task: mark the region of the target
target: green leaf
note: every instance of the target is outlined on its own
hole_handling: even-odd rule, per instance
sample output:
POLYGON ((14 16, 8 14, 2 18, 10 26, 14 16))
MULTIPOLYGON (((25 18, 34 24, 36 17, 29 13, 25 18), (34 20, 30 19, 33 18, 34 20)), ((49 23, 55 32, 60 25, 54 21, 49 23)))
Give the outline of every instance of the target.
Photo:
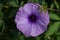
POLYGON ((3 18, 3 14, 0 10, 0 19, 2 19, 3 18))
POLYGON ((37 39, 35 40, 40 40, 42 38, 39 36, 35 38, 37 39))
POLYGON ((44 1, 42 1, 42 6, 47 6, 47 3, 44 1))
POLYGON ((4 21, 0 19, 0 27, 1 27, 5 26, 4 21))
POLYGON ((42 7, 41 7, 43 11, 46 11, 47 7, 47 3, 44 1, 42 1, 42 7))
POLYGON ((0 30, 0 35, 2 35, 5 29, 5 25, 4 21, 0 19, 0 28, 1 32, 0 30))
POLYGON ((2 8, 2 4, 0 4, 0 12, 2 8))
POLYGON ((46 1, 44 0, 37 0, 38 2, 38 3, 42 4, 43 1, 46 1))
POLYGON ((53 9, 54 5, 53 2, 50 7, 50 9, 53 9))
POLYGON ((3 16, 2 10, 1 12, 3 6, 2 5, 1 3, 0 6, 0 20, 3 16))
POLYGON ((23 0, 20 5, 21 6, 23 6, 24 2, 23 0))
POLYGON ((53 13, 51 13, 49 14, 51 19, 56 20, 60 20, 60 18, 57 14, 53 13))
POLYGON ((13 8, 11 11, 11 12, 8 17, 9 19, 14 17, 16 13, 17 9, 18 8, 13 8))
MULTIPOLYGON (((43 1, 46 1, 44 0, 32 0, 33 1, 31 2, 42 4, 43 1)), ((27 1, 31 1, 31 0, 29 0, 27 1)))
POLYGON ((11 29, 10 28, 8 35, 10 40, 18 40, 19 38, 19 32, 17 30, 11 29), (10 34, 10 35, 9 36, 9 34, 10 34))
POLYGON ((12 1, 8 2, 9 5, 14 7, 18 7, 18 0, 10 0, 12 1))
POLYGON ((25 39, 24 35, 21 35, 20 38, 20 40, 25 40, 25 39))
POLYGON ((57 32, 59 28, 60 22, 55 22, 54 24, 50 25, 50 26, 45 35, 47 37, 51 35, 52 35, 57 32))
POLYGON ((1 26, 3 22, 0 18, 0 26, 1 26))
POLYGON ((54 3, 57 8, 58 10, 59 8, 59 6, 57 2, 55 0, 54 3))
POLYGON ((60 36, 60 31, 55 34, 59 36, 60 36))
POLYGON ((60 36, 57 36, 57 40, 60 40, 60 36))

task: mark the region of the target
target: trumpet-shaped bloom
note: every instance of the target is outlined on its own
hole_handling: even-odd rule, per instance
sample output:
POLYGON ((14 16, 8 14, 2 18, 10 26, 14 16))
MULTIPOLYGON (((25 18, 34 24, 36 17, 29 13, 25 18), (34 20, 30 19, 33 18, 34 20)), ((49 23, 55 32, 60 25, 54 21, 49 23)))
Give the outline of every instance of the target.
POLYGON ((26 4, 22 7, 20 7, 16 15, 15 20, 16 25, 18 30, 22 32, 25 36, 29 37, 30 36, 35 37, 45 32, 47 28, 47 26, 49 22, 49 17, 47 9, 45 13, 43 11, 39 10, 39 6, 41 5, 38 4, 28 3, 26 4))

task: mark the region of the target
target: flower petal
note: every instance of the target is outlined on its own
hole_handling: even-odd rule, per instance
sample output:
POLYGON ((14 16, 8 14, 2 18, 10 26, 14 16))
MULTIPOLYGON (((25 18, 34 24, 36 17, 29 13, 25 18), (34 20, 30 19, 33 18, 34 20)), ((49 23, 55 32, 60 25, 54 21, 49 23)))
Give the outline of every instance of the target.
POLYGON ((33 12, 37 11, 38 7, 37 4, 29 3, 24 5, 24 9, 30 14, 33 12))
MULTIPOLYGON (((15 20, 16 24, 18 30, 22 32, 26 37, 31 37, 29 36, 35 37, 41 34, 46 31, 48 23, 49 23, 50 19, 49 18, 48 12, 47 10, 45 14, 42 9, 42 11, 41 11, 37 8, 41 5, 39 5, 32 3, 28 3, 24 5, 24 7, 19 8, 19 9, 16 16, 15 20), (33 23, 34 22, 29 22, 29 16, 32 15, 32 14, 36 16, 37 20, 33 23)), ((35 19, 34 18, 34 20, 35 20, 35 19)))
POLYGON ((37 28, 37 24, 32 24, 31 36, 36 37, 34 36, 38 36, 41 32, 41 28, 40 30, 38 26, 37 28))
POLYGON ((46 30, 47 26, 48 25, 43 24, 43 22, 39 21, 37 23, 43 31, 46 30))
POLYGON ((43 22, 42 22, 41 18, 40 21, 38 18, 37 23, 38 23, 45 26, 47 25, 43 22))
POLYGON ((31 25, 32 24, 28 23, 28 21, 26 21, 20 24, 17 24, 17 30, 18 28, 20 32, 21 31, 26 37, 29 37, 31 32, 31 25))
POLYGON ((20 7, 18 11, 16 16, 28 17, 26 16, 30 15, 22 8, 24 7, 20 7))
POLYGON ((37 23, 36 24, 32 24, 31 36, 35 37, 45 32, 46 31, 46 27, 37 23))
POLYGON ((16 16, 18 17, 15 18, 15 22, 18 24, 21 24, 28 21, 29 20, 25 17, 16 16))
POLYGON ((39 19, 44 23, 45 23, 47 26, 50 21, 49 14, 48 16, 48 11, 45 12, 47 13, 41 12, 40 14, 40 18, 39 19))

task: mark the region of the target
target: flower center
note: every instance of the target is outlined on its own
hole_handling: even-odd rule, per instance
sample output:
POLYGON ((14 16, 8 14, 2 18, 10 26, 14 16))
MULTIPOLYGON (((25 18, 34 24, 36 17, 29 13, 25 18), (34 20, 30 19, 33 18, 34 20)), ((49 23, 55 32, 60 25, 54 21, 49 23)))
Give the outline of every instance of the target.
POLYGON ((36 15, 33 14, 28 17, 30 22, 36 22, 37 18, 36 15))

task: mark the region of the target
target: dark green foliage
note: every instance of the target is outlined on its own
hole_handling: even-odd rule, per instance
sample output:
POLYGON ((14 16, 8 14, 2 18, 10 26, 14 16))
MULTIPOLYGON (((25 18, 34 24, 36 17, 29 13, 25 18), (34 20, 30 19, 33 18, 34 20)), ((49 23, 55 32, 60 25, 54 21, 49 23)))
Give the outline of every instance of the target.
POLYGON ((49 24, 46 32, 42 34, 37 37, 28 37, 30 38, 25 37, 21 32, 20 33, 16 27, 16 25, 14 21, 16 13, 17 12, 19 7, 23 6, 25 4, 31 0, 0 0, 0 40, 60 40, 60 4, 59 0, 54 1, 56 0, 32 0, 31 2, 38 3, 42 5, 44 6, 42 7, 48 6, 46 7, 51 9, 52 10, 47 9, 49 10, 50 19, 50 23, 49 24), (44 1, 44 3, 42 2, 44 1))

